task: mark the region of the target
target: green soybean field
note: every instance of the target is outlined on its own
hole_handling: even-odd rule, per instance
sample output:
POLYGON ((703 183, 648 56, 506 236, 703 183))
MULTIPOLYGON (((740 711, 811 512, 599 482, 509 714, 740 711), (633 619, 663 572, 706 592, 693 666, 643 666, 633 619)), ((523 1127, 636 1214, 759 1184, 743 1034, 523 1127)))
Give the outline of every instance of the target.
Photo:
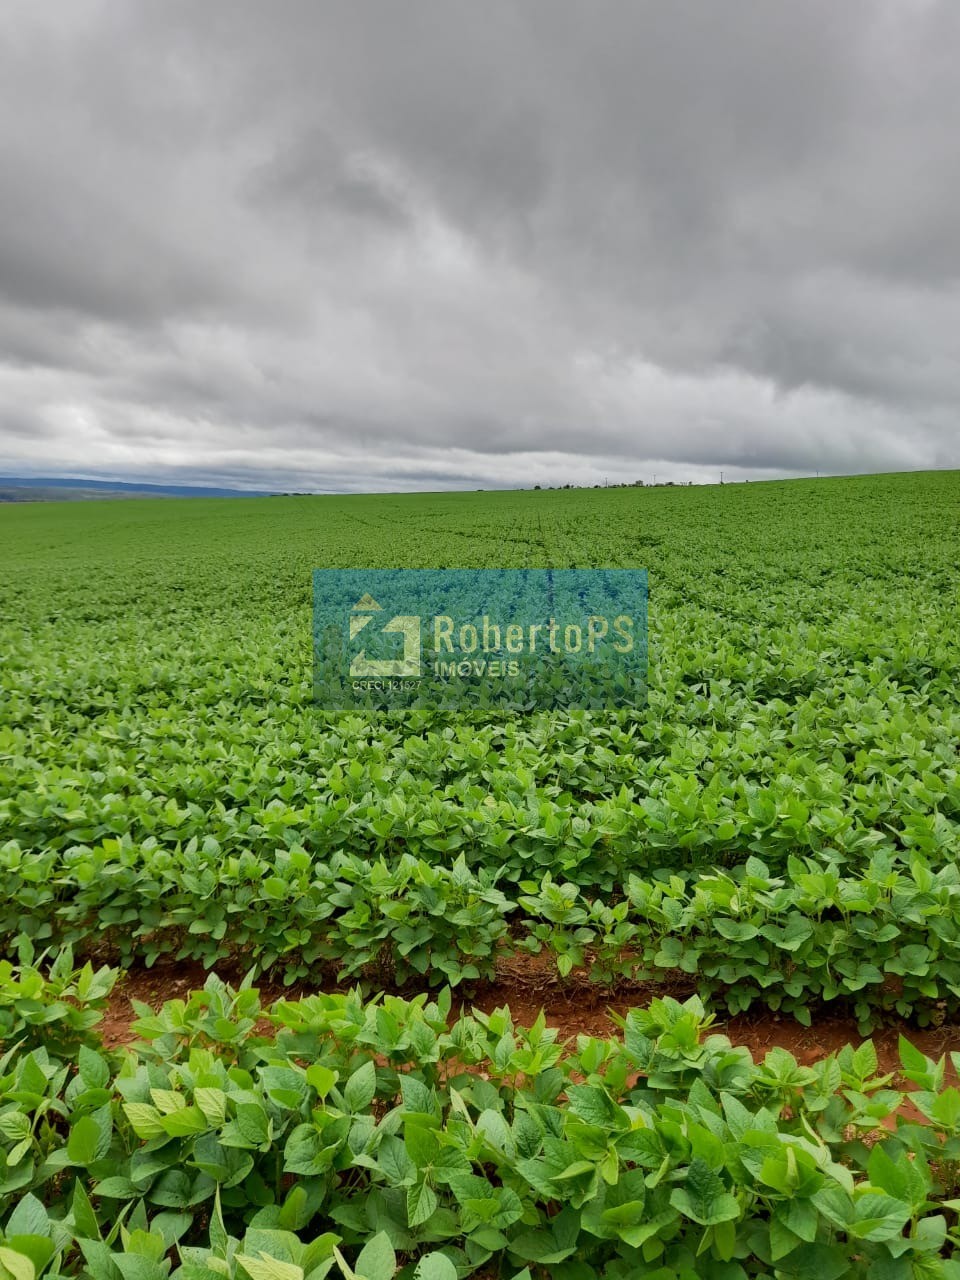
POLYGON ((262 1280, 636 1277, 960 1277, 960 1093, 953 1083, 960 1056, 930 1057, 916 1043, 935 1029, 946 1046, 960 1017, 960 472, 706 486, 235 499, 166 499, 0 504, 0 1280, 86 1275, 95 1280, 262 1280), (645 568, 649 575, 649 695, 644 705, 607 711, 332 713, 312 702, 311 573, 316 568, 405 568, 645 568), (901 1034, 898 1064, 885 1071, 870 1039, 806 1065, 779 1045, 755 1059, 715 1026, 739 1014, 807 1027, 839 1016, 859 1034, 901 1034), (519 1026, 507 1006, 526 972, 555 991, 620 1009, 605 1034, 563 1038, 543 1015, 519 1026), (109 1044, 98 1028, 139 974, 172 974, 210 970, 184 998, 134 1006, 124 1045, 109 1044))

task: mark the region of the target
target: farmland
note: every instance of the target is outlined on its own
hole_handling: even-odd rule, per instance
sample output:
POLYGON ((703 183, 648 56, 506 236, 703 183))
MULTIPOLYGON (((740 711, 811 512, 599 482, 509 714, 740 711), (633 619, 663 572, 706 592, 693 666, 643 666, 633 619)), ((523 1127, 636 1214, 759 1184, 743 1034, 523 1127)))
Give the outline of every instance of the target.
POLYGON ((0 1036, 20 1046, 0 1059, 0 1219, 5 1237, 52 1240, 54 1247, 0 1248, 0 1279, 85 1270, 96 1280, 163 1280, 176 1256, 184 1279, 306 1280, 326 1274, 449 1280, 455 1274, 543 1276, 947 1275, 960 1183, 960 1099, 938 1064, 904 1044, 901 1081, 885 1077, 868 1047, 806 1067, 776 1048, 762 1063, 710 1032, 711 1018, 767 1010, 807 1025, 839 1010, 861 1029, 942 1027, 960 1018, 960 626, 960 474, 935 473, 715 487, 27 505, 0 509, 0 934, 12 967, 0 975, 0 1036), (648 704, 619 712, 330 714, 311 705, 311 570, 374 567, 647 568, 650 578, 648 704), (557 985, 635 1004, 620 1032, 563 1047, 550 1027, 516 1028, 505 1013, 469 1012, 476 993, 527 964, 557 985), (94 1029, 118 967, 135 970, 177 962, 238 976, 161 1013, 141 1007, 136 1050, 105 1050, 94 1029), (244 972, 298 995, 264 1006, 236 981, 244 972), (903 1119, 898 1086, 912 1083, 918 1114, 903 1119), (880 1146, 860 1139, 886 1119, 892 1134, 880 1146))

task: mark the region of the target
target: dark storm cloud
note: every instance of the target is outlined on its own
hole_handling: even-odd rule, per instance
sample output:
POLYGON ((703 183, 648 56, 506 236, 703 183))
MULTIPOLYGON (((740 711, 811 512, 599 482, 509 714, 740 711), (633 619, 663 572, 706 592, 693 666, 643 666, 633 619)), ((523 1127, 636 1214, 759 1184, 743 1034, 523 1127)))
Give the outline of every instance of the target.
POLYGON ((603 481, 604 477, 692 479, 960 465, 954 406, 960 397, 960 90, 953 63, 960 33, 960 8, 949 0, 637 2, 409 0, 256 3, 252 0, 81 0, 55 8, 8 0, 0 27, 0 469, 327 489, 373 489, 603 481))

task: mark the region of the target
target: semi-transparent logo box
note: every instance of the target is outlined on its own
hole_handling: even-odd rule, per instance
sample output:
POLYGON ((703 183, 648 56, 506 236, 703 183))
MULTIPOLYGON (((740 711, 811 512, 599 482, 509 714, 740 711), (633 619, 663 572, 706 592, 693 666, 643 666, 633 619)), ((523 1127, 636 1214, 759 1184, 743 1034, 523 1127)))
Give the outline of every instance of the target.
POLYGON ((647 570, 566 570, 328 569, 314 571, 313 643, 315 704, 324 710, 505 709, 520 711, 633 708, 644 704, 647 687, 647 570))

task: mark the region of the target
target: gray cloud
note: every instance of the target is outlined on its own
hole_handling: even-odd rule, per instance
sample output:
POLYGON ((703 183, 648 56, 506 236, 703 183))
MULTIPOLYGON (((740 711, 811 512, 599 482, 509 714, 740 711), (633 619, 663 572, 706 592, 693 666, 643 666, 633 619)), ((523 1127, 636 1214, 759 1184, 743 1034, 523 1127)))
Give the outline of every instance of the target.
POLYGON ((960 36, 960 9, 948 0, 862 0, 723 4, 553 0, 308 2, 75 0, 67 10, 8 0, 0 27, 0 469, 337 490, 590 482, 617 476, 712 480, 720 468, 744 477, 960 465, 955 409, 960 391, 960 159, 954 140, 960 93, 952 57, 960 36))

